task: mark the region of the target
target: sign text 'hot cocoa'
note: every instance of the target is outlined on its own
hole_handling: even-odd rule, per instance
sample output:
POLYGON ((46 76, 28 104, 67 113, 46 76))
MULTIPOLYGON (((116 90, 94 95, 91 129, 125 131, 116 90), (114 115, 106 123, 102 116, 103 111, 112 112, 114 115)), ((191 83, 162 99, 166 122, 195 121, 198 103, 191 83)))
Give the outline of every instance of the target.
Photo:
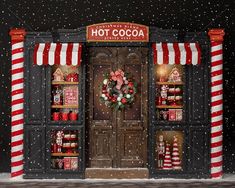
POLYGON ((138 24, 130 23, 115 22, 113 23, 104 23, 87 26, 87 31, 86 29, 87 35, 87 41, 90 42, 148 42, 149 40, 149 28, 146 26, 138 24))

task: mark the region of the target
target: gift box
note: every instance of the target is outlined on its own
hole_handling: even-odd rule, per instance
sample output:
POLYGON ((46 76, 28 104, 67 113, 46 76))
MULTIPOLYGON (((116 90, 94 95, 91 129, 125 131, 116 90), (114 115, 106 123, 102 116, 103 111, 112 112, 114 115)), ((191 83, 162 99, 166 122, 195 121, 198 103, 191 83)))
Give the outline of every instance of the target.
POLYGON ((76 73, 71 73, 66 76, 66 81, 73 82, 78 82, 78 74, 76 73))
POLYGON ((176 121, 176 110, 174 109, 169 109, 168 113, 169 111, 169 121, 176 121))
POLYGON ((78 168, 78 158, 76 157, 71 157, 71 170, 77 170, 78 168))
POLYGON ((64 170, 70 170, 71 168, 71 158, 69 157, 64 157, 64 170))
POLYGON ((176 121, 181 121, 182 119, 182 109, 177 109, 175 110, 176 114, 176 121))

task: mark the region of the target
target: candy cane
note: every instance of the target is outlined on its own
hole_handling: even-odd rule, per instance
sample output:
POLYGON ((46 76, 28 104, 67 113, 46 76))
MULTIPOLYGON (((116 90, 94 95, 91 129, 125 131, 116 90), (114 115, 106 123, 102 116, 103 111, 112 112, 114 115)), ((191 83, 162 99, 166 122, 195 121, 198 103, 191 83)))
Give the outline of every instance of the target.
POLYGON ((24 111, 23 106, 24 99, 23 92, 23 85, 24 79, 23 75, 24 69, 23 67, 24 63, 24 42, 25 30, 21 29, 11 29, 10 33, 12 44, 12 62, 11 79, 12 77, 11 86, 11 109, 12 107, 11 114, 11 177, 22 176, 23 172, 23 122, 24 124, 23 115, 24 111))
POLYGON ((211 42, 211 177, 214 178, 221 178, 223 174, 222 167, 223 158, 222 151, 222 147, 223 139, 222 141, 223 121, 223 54, 222 45, 224 33, 225 32, 221 29, 213 29, 208 32, 211 42))

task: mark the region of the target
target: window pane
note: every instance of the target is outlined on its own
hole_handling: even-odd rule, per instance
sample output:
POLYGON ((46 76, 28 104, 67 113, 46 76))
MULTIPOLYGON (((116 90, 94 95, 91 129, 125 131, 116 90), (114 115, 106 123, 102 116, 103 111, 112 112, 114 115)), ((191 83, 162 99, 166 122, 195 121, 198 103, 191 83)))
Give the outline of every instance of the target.
POLYGON ((79 80, 79 73, 80 67, 78 66, 68 66, 54 65, 52 68, 52 72, 51 79, 52 81, 51 92, 52 98, 51 96, 52 101, 51 108, 51 119, 54 121, 74 121, 78 120, 78 116, 79 94, 78 88, 79 80))
POLYGON ((156 155, 155 159, 156 169, 161 170, 181 170, 182 168, 182 163, 183 147, 183 143, 184 135, 182 131, 158 131, 156 134, 156 140, 155 155, 156 155))
POLYGON ((52 131, 51 132, 51 169, 64 170, 76 170, 80 167, 78 167, 79 145, 79 131, 75 130, 62 130, 64 131, 58 130, 54 130, 52 131))
POLYGON ((181 65, 157 65, 155 69, 156 91, 156 115, 158 121, 182 121, 183 117, 183 66, 181 65))

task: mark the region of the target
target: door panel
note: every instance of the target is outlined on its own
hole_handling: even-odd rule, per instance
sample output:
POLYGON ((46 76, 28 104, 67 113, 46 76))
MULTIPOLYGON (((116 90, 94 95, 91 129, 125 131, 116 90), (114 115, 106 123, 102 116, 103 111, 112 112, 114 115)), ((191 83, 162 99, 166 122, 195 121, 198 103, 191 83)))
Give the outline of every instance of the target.
POLYGON ((113 155, 115 148, 113 147, 115 144, 115 134, 113 131, 113 127, 116 127, 115 122, 115 118, 111 109, 105 106, 105 104, 101 103, 99 97, 100 86, 103 80, 103 74, 109 72, 114 68, 116 60, 116 48, 89 48, 89 54, 90 58, 88 71, 89 87, 89 123, 88 127, 89 137, 89 141, 88 145, 89 149, 89 166, 92 167, 101 168, 112 167, 113 163, 113 155))
POLYGON ((90 130, 92 135, 91 136, 91 146, 92 144, 91 151, 91 167, 104 168, 112 167, 113 159, 113 153, 112 142, 113 144, 112 128, 109 129, 105 127, 101 127, 97 128, 93 128, 90 130))
POLYGON ((99 97, 100 97, 98 92, 96 92, 100 90, 100 88, 99 87, 103 80, 103 78, 101 75, 105 74, 106 72, 110 72, 111 68, 111 66, 109 65, 100 65, 98 64, 93 66, 93 103, 94 106, 93 111, 93 119, 96 120, 110 120, 111 116, 110 118, 111 113, 111 109, 107 108, 104 103, 100 103, 99 97))
POLYGON ((135 97, 135 100, 131 108, 124 109, 124 112, 121 111, 117 113, 117 119, 121 121, 117 122, 118 127, 117 131, 120 139, 117 140, 117 144, 120 151, 117 158, 120 160, 120 167, 144 167, 145 165, 147 153, 146 146, 147 148, 147 142, 146 138, 147 132, 147 118, 144 113, 146 113, 147 106, 147 64, 146 66, 147 58, 147 49, 143 48, 129 48, 125 47, 119 49, 118 57, 118 61, 122 69, 127 72, 131 74, 138 85, 137 88, 137 93, 135 97))
POLYGON ((135 100, 132 106, 132 108, 128 108, 124 110, 124 120, 141 120, 141 97, 140 92, 142 91, 141 76, 141 61, 139 61, 138 64, 128 64, 124 66, 124 70, 132 75, 134 79, 137 83, 138 84, 137 89, 137 93, 139 93, 135 96, 135 100))
POLYGON ((25 131, 25 139, 24 137, 25 142, 25 146, 24 151, 25 149, 25 155, 27 158, 24 165, 26 174, 35 172, 42 173, 45 171, 45 139, 44 134, 45 136, 44 128, 43 128, 39 125, 35 126, 31 125, 28 125, 28 127, 25 131))
POLYGON ((25 83, 27 83, 24 88, 25 90, 25 103, 24 107, 25 111, 25 123, 28 124, 42 124, 44 117, 44 107, 45 102, 43 97, 40 97, 45 95, 44 90, 45 92, 45 70, 43 67, 35 65, 31 62, 33 62, 31 58, 32 56, 33 50, 28 50, 26 55, 27 59, 27 63, 25 63, 25 70, 29 70, 25 72, 25 83))
POLYGON ((88 146, 89 152, 89 167, 96 168, 104 168, 111 167, 115 168, 138 167, 145 167, 147 158, 147 143, 146 139, 147 129, 147 67, 146 63, 147 61, 147 48, 107 47, 94 47, 89 49, 89 56, 90 58, 88 71, 89 89, 88 93, 89 97, 89 119, 88 132, 89 142, 88 146), (131 74, 138 85, 137 92, 134 102, 130 108, 116 111, 106 106, 100 102, 100 89, 105 73, 108 73, 112 70, 117 70, 119 68, 131 74))

